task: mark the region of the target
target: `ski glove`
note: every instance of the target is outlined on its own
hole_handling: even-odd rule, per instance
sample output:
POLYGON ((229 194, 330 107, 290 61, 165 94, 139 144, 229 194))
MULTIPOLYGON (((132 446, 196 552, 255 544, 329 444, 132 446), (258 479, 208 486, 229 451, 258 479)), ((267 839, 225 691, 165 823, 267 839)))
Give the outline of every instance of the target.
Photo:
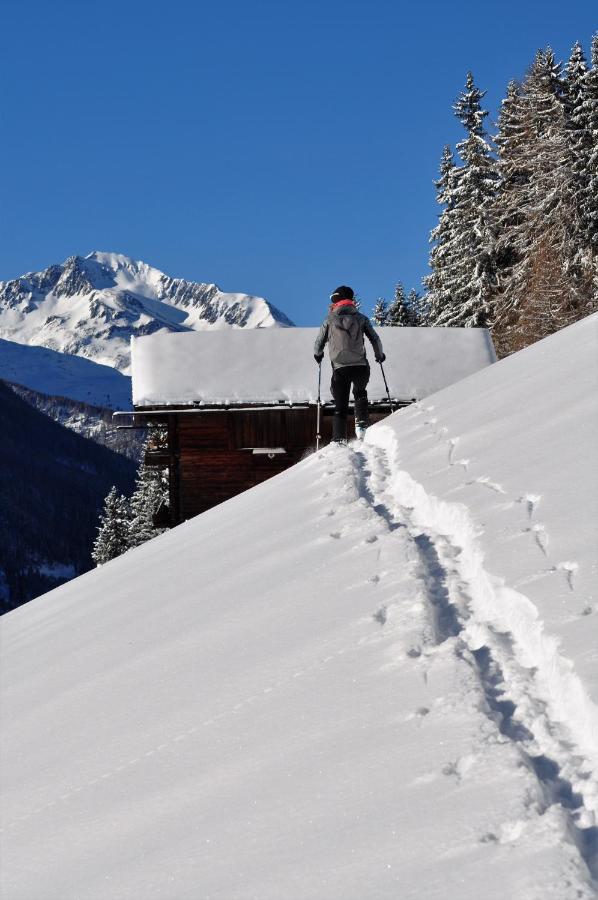
POLYGON ((314 358, 317 363, 319 364, 322 362, 324 354, 322 353, 318 354, 314 354, 314 358))
POLYGON ((386 356, 383 352, 382 354, 375 357, 376 358, 376 362, 381 363, 382 363, 386 360, 386 356))

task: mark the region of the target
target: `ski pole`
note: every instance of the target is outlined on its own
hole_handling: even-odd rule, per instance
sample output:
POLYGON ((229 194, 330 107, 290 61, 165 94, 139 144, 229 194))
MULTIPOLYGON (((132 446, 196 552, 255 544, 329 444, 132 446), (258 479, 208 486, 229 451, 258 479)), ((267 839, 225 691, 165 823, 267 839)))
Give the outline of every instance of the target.
POLYGON ((394 411, 392 403, 386 378, 382 363, 380 360, 379 363, 381 370, 387 395, 391 413, 395 412, 394 411))
POLYGON ((316 438, 316 452, 318 451, 321 439, 320 428, 321 400, 321 360, 318 364, 318 385, 317 408, 316 438))

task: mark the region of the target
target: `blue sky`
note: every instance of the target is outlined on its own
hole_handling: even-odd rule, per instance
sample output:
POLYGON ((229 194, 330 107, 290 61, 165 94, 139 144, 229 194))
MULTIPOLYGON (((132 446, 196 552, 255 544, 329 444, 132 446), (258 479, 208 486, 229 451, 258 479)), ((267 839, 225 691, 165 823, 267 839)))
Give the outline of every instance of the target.
POLYGON ((0 124, 0 280, 96 249, 122 252, 150 263, 172 275, 217 283, 222 289, 264 295, 300 325, 316 325, 326 310, 329 292, 341 282, 354 286, 368 311, 378 295, 390 297, 397 279, 416 287, 427 268, 428 234, 438 215, 433 186, 443 145, 461 139, 460 127, 452 115, 452 104, 471 68, 494 118, 510 77, 522 77, 537 48, 550 43, 565 60, 575 39, 581 39, 587 52, 598 21, 594 0, 565 5, 552 0, 492 3, 412 3, 342 0, 183 2, 20 2, 4 6, 1 64, 4 85, 0 124))

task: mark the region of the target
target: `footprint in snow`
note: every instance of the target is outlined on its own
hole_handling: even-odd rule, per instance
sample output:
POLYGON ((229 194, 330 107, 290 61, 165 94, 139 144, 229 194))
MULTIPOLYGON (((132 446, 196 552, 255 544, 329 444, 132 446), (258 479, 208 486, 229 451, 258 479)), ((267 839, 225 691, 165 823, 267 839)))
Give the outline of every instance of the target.
POLYGON ((548 544, 549 542, 545 527, 543 524, 538 523, 525 530, 531 534, 542 553, 546 556, 548 555, 548 544))
POLYGON ((471 481, 467 482, 468 485, 478 484, 491 490, 497 493, 505 495, 506 493, 502 486, 494 482, 487 476, 481 476, 471 481))
POLYGON ((373 614, 373 619, 381 625, 384 626, 388 619, 387 606, 383 606, 373 614))
POLYGON ((579 563, 572 561, 566 561, 559 563, 556 567, 557 571, 563 571, 567 580, 568 585, 571 590, 574 590, 574 578, 579 568, 579 563))
POLYGON ((476 754, 467 754, 448 763, 443 767, 442 772, 446 777, 454 777, 459 784, 475 766, 477 759, 476 754))
POLYGON ((342 533, 339 531, 334 531, 336 532, 331 532, 329 536, 334 539, 339 539, 342 537, 342 533))
POLYGON ((459 783, 460 779, 460 775, 458 769, 458 763, 455 761, 451 761, 445 765, 442 769, 442 774, 448 777, 454 777, 459 783))
POLYGON ((456 447, 459 441, 459 437, 447 439, 446 443, 448 446, 448 461, 449 465, 453 465, 453 455, 456 447))
POLYGON ((496 834, 492 832, 488 832, 480 837, 480 843, 497 843, 499 840, 496 834))
POLYGON ((470 459, 460 459, 450 463, 450 466, 461 467, 467 472, 470 463, 470 459))
POLYGON ((525 504, 527 511, 528 517, 530 520, 533 516, 536 508, 541 499, 541 495, 529 493, 517 498, 519 503, 525 504))

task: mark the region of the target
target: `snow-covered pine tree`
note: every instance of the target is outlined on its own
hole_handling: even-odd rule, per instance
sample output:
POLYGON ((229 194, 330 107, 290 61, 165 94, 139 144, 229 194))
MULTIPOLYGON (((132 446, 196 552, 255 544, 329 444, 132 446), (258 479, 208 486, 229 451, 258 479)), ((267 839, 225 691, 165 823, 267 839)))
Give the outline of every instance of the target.
POLYGON ((427 324, 429 313, 425 299, 415 288, 412 288, 407 297, 407 303, 410 319, 410 323, 411 327, 424 326, 427 324))
POLYGON ((448 145, 444 147, 440 165, 440 177, 435 182, 437 201, 443 208, 437 225, 430 234, 431 251, 429 261, 431 273, 423 279, 426 290, 426 301, 429 308, 431 325, 438 318, 443 310, 449 308, 451 299, 448 286, 451 263, 451 251, 455 248, 453 213, 455 202, 453 191, 454 177, 456 166, 451 148, 448 145))
POLYGON ((550 90, 552 94, 563 102, 566 102, 567 87, 563 76, 562 63, 556 59, 553 49, 549 45, 542 52, 545 62, 545 70, 550 90))
POLYGON ((386 321, 388 313, 388 305, 386 300, 382 298, 378 298, 374 308, 372 317, 374 325, 380 327, 386 325, 386 321))
POLYGON ((592 118, 595 118, 596 137, 598 141, 598 72, 590 73, 580 42, 575 42, 567 67, 565 81, 566 122, 568 130, 570 162, 573 190, 576 207, 575 233, 573 237, 577 250, 575 261, 578 270, 575 274, 579 283, 581 309, 589 311, 596 307, 594 303, 593 277, 595 273, 595 258, 598 263, 598 198, 591 190, 591 160, 594 142, 592 118))
MULTIPOLYGON (((593 36, 592 51, 592 68, 588 69, 581 45, 577 42, 573 48, 566 75, 568 120, 571 160, 579 221, 579 255, 582 268, 589 285, 597 273, 598 261, 598 34, 593 36)), ((589 287, 587 300, 592 308, 598 308, 598 296, 592 297, 593 290, 589 287)))
POLYGON ((531 203, 530 186, 532 171, 528 146, 529 134, 525 101, 522 95, 522 87, 517 81, 510 81, 506 96, 502 101, 498 121, 498 132, 494 139, 498 152, 498 170, 499 180, 496 193, 491 206, 490 217, 495 238, 494 253, 497 277, 492 328, 493 341, 499 356, 509 353, 510 331, 516 320, 516 303, 513 291, 514 270, 524 259, 528 249, 527 218, 525 211, 531 203))
POLYGON ((477 88, 471 72, 467 75, 465 90, 459 95, 454 108, 456 116, 466 130, 467 136, 456 147, 463 164, 451 170, 449 181, 450 235, 443 249, 442 297, 440 305, 435 297, 429 298, 433 325, 452 326, 486 326, 492 318, 491 300, 496 280, 493 257, 493 241, 489 226, 489 209, 496 190, 497 179, 496 162, 493 157, 484 126, 484 120, 489 113, 480 106, 485 93, 477 88))
POLYGON ((93 561, 99 566, 119 556, 129 548, 129 507, 127 498, 117 493, 117 488, 113 486, 106 498, 104 508, 100 518, 100 523, 97 536, 91 554, 93 561))
POLYGON ((154 517, 165 497, 167 488, 162 468, 146 465, 145 460, 146 452, 154 447, 157 435, 150 433, 144 442, 140 465, 138 471, 135 490, 130 501, 129 543, 130 547, 136 547, 155 537, 165 529, 154 528, 154 517))
POLYGON ((395 287, 394 298, 389 307, 386 322, 387 326, 403 327, 410 325, 410 317, 406 294, 403 286, 400 281, 395 287))

